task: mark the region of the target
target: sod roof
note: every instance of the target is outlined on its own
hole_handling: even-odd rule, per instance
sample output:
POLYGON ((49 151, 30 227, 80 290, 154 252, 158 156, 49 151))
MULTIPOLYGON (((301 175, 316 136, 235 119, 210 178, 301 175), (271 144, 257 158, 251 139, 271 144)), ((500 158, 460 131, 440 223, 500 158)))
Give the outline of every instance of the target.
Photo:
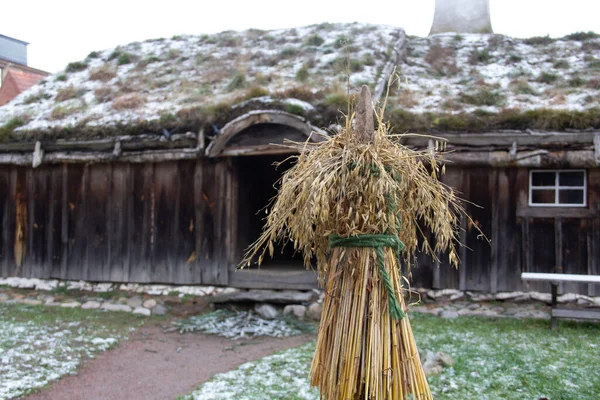
POLYGON ((518 39, 488 34, 442 34, 424 38, 408 37, 401 49, 394 48, 404 31, 395 27, 354 23, 350 24, 323 24, 291 29, 269 31, 249 30, 241 32, 228 31, 212 35, 183 36, 132 43, 115 48, 90 53, 86 59, 68 64, 64 70, 45 79, 0 109, 0 140, 6 141, 59 138, 88 137, 159 132, 164 128, 175 132, 198 131, 203 125, 213 129, 252 109, 278 109, 304 116, 316 126, 327 127, 341 117, 339 110, 346 110, 346 59, 350 60, 350 86, 353 93, 363 84, 375 87, 387 63, 396 61, 396 50, 405 53, 397 68, 400 79, 390 89, 387 112, 397 131, 486 131, 504 129, 568 130, 600 127, 600 37, 592 33, 578 33, 561 39, 541 38, 518 39))

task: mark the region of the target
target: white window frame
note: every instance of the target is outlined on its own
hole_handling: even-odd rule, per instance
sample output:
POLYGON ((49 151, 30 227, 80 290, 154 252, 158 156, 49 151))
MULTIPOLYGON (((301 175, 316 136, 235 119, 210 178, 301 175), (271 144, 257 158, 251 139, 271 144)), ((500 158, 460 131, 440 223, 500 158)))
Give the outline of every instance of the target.
POLYGON ((529 171, 529 193, 528 197, 529 206, 534 207, 587 207, 587 171, 584 169, 538 169, 529 171), (583 204, 573 204, 559 203, 559 193, 560 189, 583 190, 583 204), (583 172, 583 186, 559 186, 559 172, 583 172), (552 186, 532 186, 532 175, 537 172, 543 172, 547 173, 552 172, 555 174, 555 184, 552 186), (555 190, 555 203, 532 203, 532 197, 533 191, 537 189, 544 190, 555 190))

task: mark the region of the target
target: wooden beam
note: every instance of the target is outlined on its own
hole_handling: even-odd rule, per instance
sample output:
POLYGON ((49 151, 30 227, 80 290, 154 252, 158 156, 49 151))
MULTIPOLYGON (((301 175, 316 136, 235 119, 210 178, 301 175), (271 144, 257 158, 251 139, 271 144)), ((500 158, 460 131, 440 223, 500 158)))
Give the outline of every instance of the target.
POLYGON ((395 68, 404 58, 406 54, 406 35, 404 29, 398 30, 398 38, 392 48, 392 53, 388 61, 384 66, 375 86, 372 98, 374 102, 379 102, 383 96, 383 94, 387 87, 395 68))
POLYGON ((458 165, 473 166, 516 167, 538 167, 565 166, 581 168, 592 168, 598 166, 594 158, 593 150, 555 151, 555 152, 539 149, 531 151, 523 152, 518 152, 516 156, 512 156, 509 151, 480 151, 458 152, 447 153, 443 155, 444 161, 458 165))
POLYGON ((584 283, 596 283, 600 284, 600 275, 567 274, 559 273, 540 273, 524 272, 520 275, 522 280, 533 281, 542 281, 559 283, 563 282, 584 283))
POLYGON ((517 205, 516 215, 519 217, 540 218, 555 218, 559 217, 564 218, 593 218, 597 217, 596 213, 591 209, 583 207, 551 207, 523 206, 517 205))
POLYGON ((255 110, 242 115, 226 124, 221 130, 219 134, 206 149, 206 156, 213 157, 219 156, 231 139, 250 126, 258 124, 274 124, 285 125, 295 129, 304 134, 307 138, 311 137, 317 142, 323 139, 310 134, 316 129, 305 119, 293 114, 278 110, 255 110))
POLYGON ((562 318, 585 319, 600 320, 600 310, 582 309, 572 309, 552 308, 552 318, 562 318))

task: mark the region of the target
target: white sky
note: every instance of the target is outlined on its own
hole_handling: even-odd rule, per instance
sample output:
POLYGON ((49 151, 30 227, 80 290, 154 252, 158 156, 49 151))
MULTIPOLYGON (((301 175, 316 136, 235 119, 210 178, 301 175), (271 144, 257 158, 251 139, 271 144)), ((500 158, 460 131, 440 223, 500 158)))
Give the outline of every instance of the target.
MULTIPOLYGON (((55 72, 63 68, 67 63, 85 58, 89 52, 113 47, 135 41, 161 37, 170 37, 176 34, 198 34, 251 28, 268 29, 292 27, 324 22, 360 22, 401 26, 411 35, 426 36, 433 20, 434 0, 367 0, 365 9, 358 9, 356 0, 299 0, 295 1, 277 0, 202 0, 193 1, 175 0, 104 0, 100 1, 80 0, 5 1, 0 10, 2 14, 0 33, 29 42, 28 59, 30 67, 55 72)), ((555 37, 578 31, 600 31, 600 0, 490 0, 492 25, 495 32, 516 37, 524 37, 549 35, 555 37)))

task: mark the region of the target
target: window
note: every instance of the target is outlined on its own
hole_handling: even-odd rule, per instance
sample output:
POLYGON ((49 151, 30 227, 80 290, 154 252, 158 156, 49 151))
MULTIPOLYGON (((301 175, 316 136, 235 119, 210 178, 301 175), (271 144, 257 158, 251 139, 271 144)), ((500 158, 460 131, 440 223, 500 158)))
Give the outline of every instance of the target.
POLYGON ((532 170, 530 173, 529 196, 529 206, 535 206, 581 207, 586 206, 586 170, 532 170))

